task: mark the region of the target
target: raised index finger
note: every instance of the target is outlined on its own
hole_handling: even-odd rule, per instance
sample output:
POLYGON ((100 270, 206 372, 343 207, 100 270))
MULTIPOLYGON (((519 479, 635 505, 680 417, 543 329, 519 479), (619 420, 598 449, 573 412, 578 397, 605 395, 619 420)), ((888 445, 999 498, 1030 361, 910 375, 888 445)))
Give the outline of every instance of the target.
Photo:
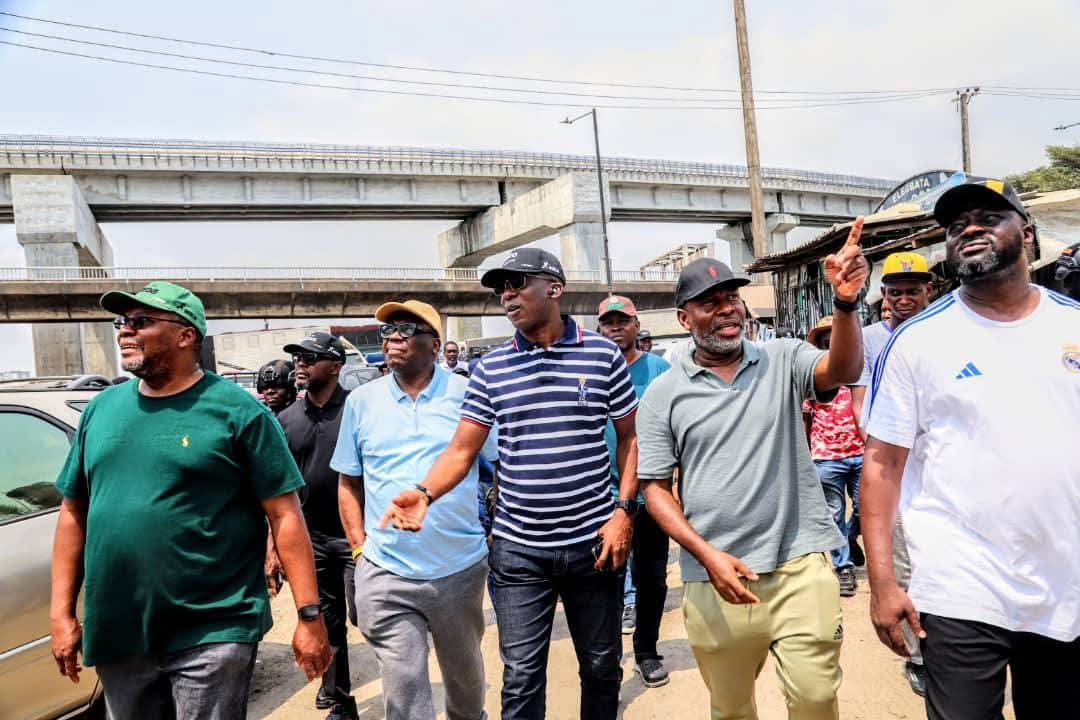
POLYGON ((845 246, 859 245, 861 238, 861 234, 864 223, 864 216, 859 216, 854 221, 850 230, 845 246))

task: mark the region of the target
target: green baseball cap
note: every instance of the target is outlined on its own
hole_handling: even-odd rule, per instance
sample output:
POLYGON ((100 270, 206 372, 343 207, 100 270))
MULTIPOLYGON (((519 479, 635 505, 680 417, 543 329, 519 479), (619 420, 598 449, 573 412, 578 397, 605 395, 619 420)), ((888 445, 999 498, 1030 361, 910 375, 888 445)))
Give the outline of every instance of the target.
POLYGON ((111 313, 122 315, 134 305, 139 305, 154 309, 163 310, 178 315, 193 326, 201 337, 205 337, 206 333, 205 311, 202 301, 186 288, 167 281, 156 281, 150 283, 134 294, 116 290, 105 293, 100 299, 99 303, 102 308, 111 313))

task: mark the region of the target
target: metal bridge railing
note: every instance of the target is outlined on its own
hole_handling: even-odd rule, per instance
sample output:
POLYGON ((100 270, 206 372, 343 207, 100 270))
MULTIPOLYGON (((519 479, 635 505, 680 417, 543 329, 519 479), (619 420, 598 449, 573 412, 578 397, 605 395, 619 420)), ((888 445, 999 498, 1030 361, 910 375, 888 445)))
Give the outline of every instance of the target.
MULTIPOLYGON (((225 281, 232 282, 271 280, 344 280, 465 281, 478 282, 484 270, 476 268, 434 268, 384 267, 380 268, 342 267, 295 267, 4 267, 0 267, 0 282, 57 282, 123 280, 225 281)), ((678 272, 661 270, 613 270, 613 282, 645 282, 672 283, 678 280, 678 272)), ((566 272, 568 282, 602 283, 605 279, 601 270, 572 270, 566 272)))

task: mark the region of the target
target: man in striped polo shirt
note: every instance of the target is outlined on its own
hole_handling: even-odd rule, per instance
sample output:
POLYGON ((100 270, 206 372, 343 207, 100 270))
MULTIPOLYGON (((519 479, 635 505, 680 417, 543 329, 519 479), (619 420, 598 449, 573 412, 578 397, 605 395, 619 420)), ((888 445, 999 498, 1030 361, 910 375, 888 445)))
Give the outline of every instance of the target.
POLYGON ((402 492, 382 519, 400 529, 419 530, 428 506, 460 482, 496 422, 499 449, 498 496, 489 558, 504 671, 501 716, 517 720, 545 717, 546 667, 556 603, 561 598, 578 659, 581 682, 580 717, 586 720, 613 720, 617 714, 621 669, 620 621, 624 563, 628 554, 637 494, 635 416, 637 401, 627 366, 618 346, 596 333, 582 329, 558 308, 566 279, 559 261, 551 254, 532 247, 513 251, 501 267, 486 272, 480 282, 494 290, 517 332, 511 341, 484 356, 471 376, 456 435, 416 490, 402 492), (610 417, 616 430, 620 490, 617 502, 609 492, 610 466, 603 431, 610 417))

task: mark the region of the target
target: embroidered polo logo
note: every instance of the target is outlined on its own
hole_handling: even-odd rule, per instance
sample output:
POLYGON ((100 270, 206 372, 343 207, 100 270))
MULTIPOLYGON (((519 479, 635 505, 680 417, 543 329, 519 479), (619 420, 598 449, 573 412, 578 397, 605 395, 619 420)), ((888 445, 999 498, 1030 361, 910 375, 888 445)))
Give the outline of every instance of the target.
POLYGON ((190 440, 189 435, 185 434, 180 441, 181 447, 188 448, 190 444, 190 440))
POLYGON ((1076 345, 1066 345, 1063 347, 1062 364, 1066 370, 1073 373, 1080 373, 1080 346, 1076 345))

